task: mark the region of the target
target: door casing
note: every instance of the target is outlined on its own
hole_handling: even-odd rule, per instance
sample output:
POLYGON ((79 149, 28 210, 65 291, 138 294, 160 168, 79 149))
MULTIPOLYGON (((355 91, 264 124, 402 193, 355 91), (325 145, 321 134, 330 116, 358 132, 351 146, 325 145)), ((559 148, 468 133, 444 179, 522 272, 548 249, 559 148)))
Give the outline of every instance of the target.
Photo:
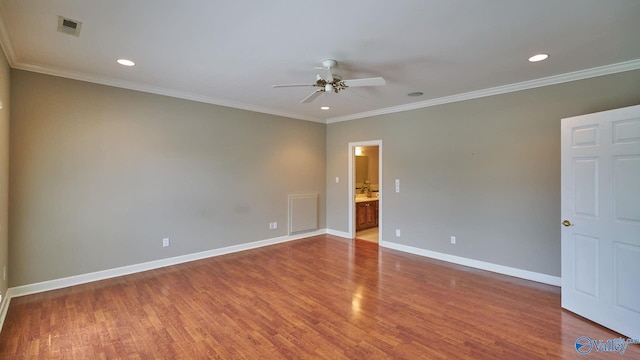
POLYGON ((379 239, 378 243, 382 242, 383 226, 383 160, 383 153, 382 140, 368 140, 370 141, 350 142, 348 145, 348 181, 349 185, 348 198, 349 209, 348 207, 349 221, 349 235, 352 240, 356 237, 355 225, 356 220, 355 217, 355 147, 372 146, 378 146, 378 167, 379 195, 378 199, 379 203, 378 219, 379 239))

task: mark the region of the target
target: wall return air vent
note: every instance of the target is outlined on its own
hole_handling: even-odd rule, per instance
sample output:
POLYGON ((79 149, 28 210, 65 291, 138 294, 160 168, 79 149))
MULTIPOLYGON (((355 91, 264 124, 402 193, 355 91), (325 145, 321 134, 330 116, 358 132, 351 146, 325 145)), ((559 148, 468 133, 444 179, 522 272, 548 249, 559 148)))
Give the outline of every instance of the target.
POLYGON ((82 22, 81 22, 60 16, 58 16, 58 32, 76 36, 77 37, 79 36, 82 25, 82 22))

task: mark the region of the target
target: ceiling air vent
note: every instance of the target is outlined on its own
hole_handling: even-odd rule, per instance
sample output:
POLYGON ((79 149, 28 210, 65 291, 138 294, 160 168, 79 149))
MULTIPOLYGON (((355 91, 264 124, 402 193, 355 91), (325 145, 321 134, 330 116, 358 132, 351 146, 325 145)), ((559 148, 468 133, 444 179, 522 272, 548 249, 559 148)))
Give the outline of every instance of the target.
POLYGON ((58 16, 58 31, 70 35, 79 36, 82 25, 82 22, 81 22, 60 16, 58 16))

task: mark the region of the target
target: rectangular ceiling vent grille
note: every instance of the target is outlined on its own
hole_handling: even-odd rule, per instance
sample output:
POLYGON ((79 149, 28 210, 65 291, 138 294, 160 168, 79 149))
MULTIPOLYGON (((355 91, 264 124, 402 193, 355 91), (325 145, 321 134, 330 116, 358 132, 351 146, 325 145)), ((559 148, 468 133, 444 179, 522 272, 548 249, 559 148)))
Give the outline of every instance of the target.
POLYGON ((71 35, 78 37, 82 26, 82 22, 81 22, 60 16, 58 16, 58 30, 59 32, 71 35))

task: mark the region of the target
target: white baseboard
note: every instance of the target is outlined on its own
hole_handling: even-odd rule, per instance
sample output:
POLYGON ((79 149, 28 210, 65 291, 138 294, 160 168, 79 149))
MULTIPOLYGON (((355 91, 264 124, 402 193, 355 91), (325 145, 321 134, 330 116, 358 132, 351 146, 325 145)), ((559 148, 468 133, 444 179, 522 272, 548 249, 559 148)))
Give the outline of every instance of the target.
POLYGON ((331 229, 326 229, 326 233, 330 235, 341 237, 349 239, 350 238, 350 234, 347 232, 339 231, 331 229))
MULTIPOLYGON (((349 233, 330 229, 321 229, 316 231, 268 239, 190 254, 105 270, 42 282, 9 288, 4 298, 0 304, 0 330, 1 330, 12 298, 73 286, 165 267, 202 259, 238 252, 319 235, 328 234, 349 239, 349 233)), ((557 286, 561 284, 560 278, 552 276, 500 265, 480 261, 422 249, 386 241, 381 241, 379 246, 476 268, 557 286)))
MULTIPOLYGON (((257 248, 300 239, 318 235, 326 234, 326 229, 321 229, 316 231, 297 234, 289 236, 285 236, 263 240, 190 254, 121 267, 63 278, 25 285, 10 288, 0 310, 6 312, 10 298, 28 295, 67 287, 136 273, 188 262, 213 257, 257 248)), ((4 320, 3 314, 0 311, 0 321, 4 320)))
POLYGON ((243 251, 276 244, 300 239, 313 236, 327 234, 327 229, 320 229, 320 230, 273 238, 216 249, 137 264, 84 274, 25 285, 9 288, 4 298, 0 304, 0 330, 1 330, 12 298, 22 296, 78 285, 136 273, 207 258, 243 251))
POLYGON ((4 297, 0 303, 0 331, 2 328, 2 326, 6 317, 8 310, 11 298, 11 289, 8 289, 8 290, 4 297))
POLYGON ((554 276, 491 263, 452 255, 423 249, 387 241, 381 241, 380 246, 396 250, 426 257, 466 266, 488 271, 542 283, 561 287, 561 278, 554 276))

